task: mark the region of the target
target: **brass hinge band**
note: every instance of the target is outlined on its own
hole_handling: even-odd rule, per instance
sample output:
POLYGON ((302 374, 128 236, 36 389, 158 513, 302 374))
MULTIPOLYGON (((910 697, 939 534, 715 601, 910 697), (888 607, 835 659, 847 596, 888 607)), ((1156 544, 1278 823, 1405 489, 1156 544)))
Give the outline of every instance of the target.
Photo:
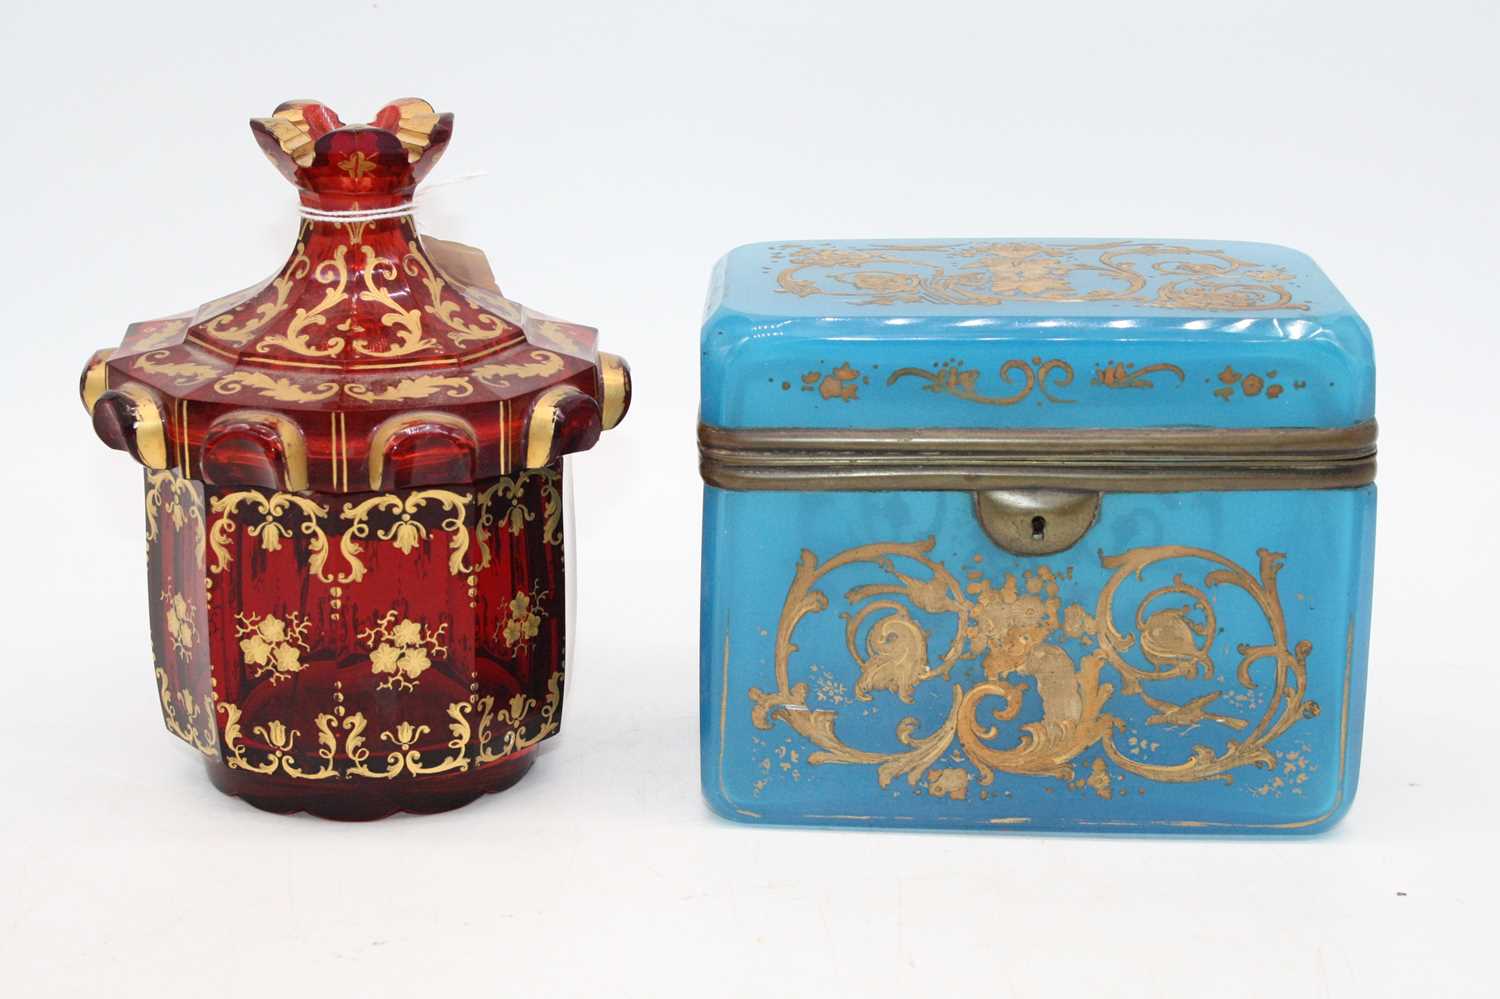
POLYGON ((841 490, 974 490, 1045 488, 1122 492, 1162 492, 1350 488, 1375 481, 1377 425, 1372 421, 1342 428, 1264 428, 1242 429, 1176 428, 1041 430, 905 430, 731 429, 699 425, 700 467, 706 484, 736 490, 836 491, 841 490))

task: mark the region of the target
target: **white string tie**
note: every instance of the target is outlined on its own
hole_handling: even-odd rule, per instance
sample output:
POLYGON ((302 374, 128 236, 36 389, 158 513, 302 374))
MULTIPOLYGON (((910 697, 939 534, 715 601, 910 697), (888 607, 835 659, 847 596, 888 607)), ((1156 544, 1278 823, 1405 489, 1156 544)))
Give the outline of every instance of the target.
POLYGON ((308 220, 340 223, 367 222, 413 215, 418 203, 426 198, 430 192, 451 185, 467 182, 486 176, 488 171, 477 171, 425 185, 416 197, 384 208, 368 209, 327 210, 309 207, 299 203, 297 209, 299 216, 308 220))

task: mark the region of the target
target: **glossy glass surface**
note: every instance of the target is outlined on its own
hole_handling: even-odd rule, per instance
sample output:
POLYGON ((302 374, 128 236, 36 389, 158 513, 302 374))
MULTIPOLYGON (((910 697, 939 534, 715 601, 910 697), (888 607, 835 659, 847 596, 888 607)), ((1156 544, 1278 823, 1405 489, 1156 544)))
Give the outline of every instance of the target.
MULTIPOLYGON (((975 494, 963 489, 842 491, 833 477, 806 494, 738 478, 748 491, 706 487, 701 650, 703 791, 716 811, 741 821, 1044 830, 1293 833, 1325 829, 1349 807, 1358 773, 1373 563, 1375 487, 1235 490, 1214 484, 1212 461, 1198 483, 1177 493, 1103 492, 1093 524, 1063 551, 1033 558, 1009 553, 981 525, 975 494)), ((929 460, 942 439, 880 432, 948 428, 1009 431, 1139 429, 1146 444, 1130 455, 1090 457, 1100 471, 1141 461, 1168 476, 1174 455, 1150 448, 1150 428, 1350 428, 1374 418, 1374 367, 1369 330, 1307 256, 1278 246, 1194 241, 969 240, 762 243, 733 250, 716 268, 702 330, 702 422, 713 427, 868 431, 910 464, 929 460)), ((790 463, 815 478, 820 455, 813 447, 792 456, 740 460, 790 463)), ((944 464, 962 484, 962 454, 944 464)))
POLYGON ((823 493, 706 491, 702 680, 702 779, 705 796, 720 814, 742 821, 1098 831, 1312 832, 1335 822, 1350 805, 1357 780, 1367 652, 1375 489, 1107 496, 1097 524, 1069 552, 1023 559, 999 550, 978 525, 969 493, 823 493))
POLYGON ((99 437, 145 464, 151 607, 157 679, 166 727, 205 755, 216 785, 261 807, 350 819, 447 808, 508 785, 527 772, 537 744, 560 728, 567 607, 562 458, 590 447, 629 409, 630 375, 622 359, 597 353, 595 330, 535 313, 501 295, 482 252, 420 235, 405 207, 451 136, 452 118, 413 98, 382 107, 369 125, 347 125, 321 103, 291 102, 250 126, 272 163, 297 186, 304 207, 320 212, 393 210, 393 217, 321 217, 300 222, 287 260, 271 280, 177 316, 130 325, 121 346, 94 354, 79 384, 99 437))
POLYGON ((1299 252, 1268 244, 1177 241, 924 240, 769 243, 738 247, 715 268, 703 330, 702 420, 722 427, 1127 427, 1189 425, 1236 427, 1344 426, 1373 418, 1373 361, 1368 328, 1311 260, 1299 252))

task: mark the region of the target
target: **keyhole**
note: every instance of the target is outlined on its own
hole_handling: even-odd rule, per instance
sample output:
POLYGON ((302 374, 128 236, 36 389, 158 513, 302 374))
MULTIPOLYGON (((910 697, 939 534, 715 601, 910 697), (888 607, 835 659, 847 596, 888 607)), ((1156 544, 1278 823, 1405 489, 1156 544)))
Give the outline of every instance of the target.
POLYGON ((1032 518, 1031 523, 1032 536, 1033 540, 1040 541, 1044 539, 1046 528, 1046 518, 1039 515, 1032 518))

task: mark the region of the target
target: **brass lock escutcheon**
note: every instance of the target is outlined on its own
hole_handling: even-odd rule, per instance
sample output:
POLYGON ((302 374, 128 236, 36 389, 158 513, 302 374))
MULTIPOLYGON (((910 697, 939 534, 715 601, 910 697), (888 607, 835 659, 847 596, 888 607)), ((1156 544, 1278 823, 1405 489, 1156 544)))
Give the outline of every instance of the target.
POLYGON ((977 516, 991 540, 1007 551, 1017 555, 1030 556, 1048 555, 1063 551, 1074 545, 1093 524, 1100 508, 1101 493, 1088 491, 1040 489, 975 491, 974 495, 977 516))

